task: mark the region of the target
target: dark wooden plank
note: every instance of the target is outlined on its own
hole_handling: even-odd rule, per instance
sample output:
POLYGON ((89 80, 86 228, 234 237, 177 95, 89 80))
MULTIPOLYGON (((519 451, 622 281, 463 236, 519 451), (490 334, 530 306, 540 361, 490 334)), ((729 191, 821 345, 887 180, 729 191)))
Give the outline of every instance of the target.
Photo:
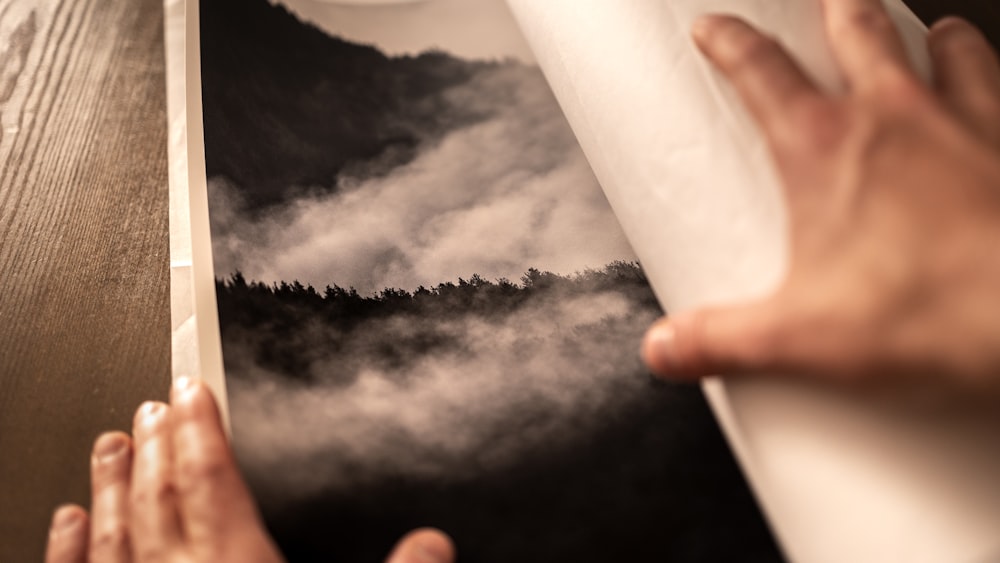
POLYGON ((91 441, 104 428, 128 429, 132 410, 143 398, 164 398, 168 382, 169 352, 165 94, 161 3, 157 0, 0 0, 0 134, 0 424, 0 561, 40 561, 50 509, 63 501, 88 502, 88 452, 91 441))

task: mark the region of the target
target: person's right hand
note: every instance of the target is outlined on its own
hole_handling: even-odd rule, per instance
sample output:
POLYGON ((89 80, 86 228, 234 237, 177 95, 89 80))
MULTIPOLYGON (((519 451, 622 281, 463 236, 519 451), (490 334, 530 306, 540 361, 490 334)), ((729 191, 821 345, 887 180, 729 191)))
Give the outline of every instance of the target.
POLYGON ((702 51, 733 84, 763 130, 784 185, 790 220, 790 271, 776 294, 760 302, 699 310, 662 321, 647 332, 643 357, 655 372, 674 379, 738 373, 806 373, 839 380, 893 376, 901 374, 956 378, 976 384, 995 383, 1000 375, 1000 63, 986 39, 969 23, 952 17, 935 24, 928 39, 937 81, 932 88, 923 84, 905 56, 903 43, 881 0, 824 0, 829 43, 850 88, 845 96, 823 94, 779 43, 739 19, 720 15, 703 18, 693 34, 702 51))
MULTIPOLYGON (((66 505, 54 513, 45 563, 279 563, 283 560, 267 534, 248 490, 238 470, 222 426, 217 406, 208 388, 199 380, 183 378, 175 382, 170 405, 149 401, 136 412, 132 437, 120 432, 105 433, 96 441, 91 462, 92 504, 90 513, 76 505, 66 505)), ((449 538, 437 530, 425 529, 409 533, 396 547, 386 563, 453 563, 455 550, 449 538)))

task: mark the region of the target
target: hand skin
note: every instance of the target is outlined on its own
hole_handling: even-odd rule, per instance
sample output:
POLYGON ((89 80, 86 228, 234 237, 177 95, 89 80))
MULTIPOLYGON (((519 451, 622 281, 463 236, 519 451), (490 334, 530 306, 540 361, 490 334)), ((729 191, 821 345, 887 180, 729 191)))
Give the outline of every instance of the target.
POLYGON ((928 41, 937 80, 932 87, 925 86, 908 63, 901 40, 880 0, 823 0, 829 42, 849 87, 845 96, 825 95, 777 42, 737 18, 716 15, 700 19, 692 33, 698 46, 738 91, 764 133, 783 183, 790 221, 790 267, 784 282, 772 296, 758 302, 697 310, 660 321, 649 330, 643 344, 643 357, 654 372, 673 379, 693 379, 714 374, 798 373, 840 381, 886 381, 903 376, 942 381, 968 389, 995 388, 1000 371, 1000 63, 984 36, 970 24, 957 18, 945 18, 932 28, 928 41))
MULTIPOLYGON (((105 433, 96 440, 91 461, 92 503, 90 514, 75 504, 62 507, 54 513, 46 555, 46 563, 275 563, 284 561, 267 535, 248 490, 238 471, 221 423, 218 408, 208 388, 200 381, 181 377, 172 388, 171 405, 154 402, 145 403, 136 413, 132 437, 120 432, 105 433)), ((453 563, 455 551, 449 538, 437 530, 423 529, 408 534, 391 553, 387 563, 453 563)))

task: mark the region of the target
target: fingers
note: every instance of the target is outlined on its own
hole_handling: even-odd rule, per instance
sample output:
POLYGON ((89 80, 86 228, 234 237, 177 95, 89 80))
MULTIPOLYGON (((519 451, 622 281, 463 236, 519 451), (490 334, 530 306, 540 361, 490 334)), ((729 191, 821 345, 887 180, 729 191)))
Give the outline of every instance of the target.
POLYGON ((854 91, 864 94, 877 92, 886 85, 895 82, 918 83, 910 65, 902 39, 882 0, 823 0, 829 43, 838 62, 849 84, 854 91))
POLYGON ((133 425, 134 447, 134 458, 131 483, 130 507, 131 539, 136 557, 140 561, 158 561, 164 559, 180 545, 181 533, 176 502, 176 491, 172 473, 173 460, 170 412, 168 405, 156 402, 147 402, 137 411, 133 425))
POLYGON ((83 508, 73 505, 67 505, 56 510, 53 516, 45 557, 46 563, 86 563, 87 559, 88 527, 88 517, 86 512, 83 508))
POLYGON ((737 89, 741 97, 773 145, 796 134, 801 128, 799 121, 804 112, 798 110, 825 106, 829 103, 811 80, 780 44, 739 19, 726 16, 705 16, 698 21, 693 30, 694 39, 701 50, 737 89))
POLYGON ((173 441, 176 481, 179 497, 179 507, 189 541, 204 544, 216 542, 227 530, 260 529, 261 525, 251 497, 238 471, 224 431, 218 409, 210 391, 201 381, 180 377, 172 390, 173 441))
POLYGON ((172 392, 172 407, 158 402, 145 403, 136 413, 133 424, 134 445, 127 435, 117 432, 104 434, 95 443, 92 459, 93 524, 89 523, 86 511, 73 506, 60 509, 54 517, 46 559, 48 563, 85 563, 89 559, 95 563, 126 563, 133 560, 147 562, 166 561, 177 555, 200 560, 219 560, 224 554, 237 560, 280 561, 280 556, 264 532, 251 497, 238 472, 222 426, 219 412, 209 390, 199 381, 180 379, 172 392))
POLYGON ((783 337, 779 334, 781 325, 773 319, 778 318, 766 304, 733 308, 702 310, 662 320, 651 327, 645 336, 642 347, 642 356, 647 365, 654 373, 673 379, 695 379, 706 376, 765 372, 781 366, 783 337))
POLYGON ((118 431, 101 435, 95 443, 91 461, 92 513, 89 546, 90 560, 96 563, 125 563, 130 561, 130 548, 128 528, 128 503, 132 464, 131 439, 126 435, 118 431))
POLYGON ((943 19, 932 27, 928 40, 929 49, 934 65, 938 91, 965 123, 979 131, 990 142, 1000 145, 1000 62, 990 44, 979 30, 964 20, 952 17, 943 19))
POLYGON ((455 559, 455 550, 452 542, 448 536, 438 530, 426 528, 411 532, 400 541, 387 559, 385 563, 452 563, 455 559))

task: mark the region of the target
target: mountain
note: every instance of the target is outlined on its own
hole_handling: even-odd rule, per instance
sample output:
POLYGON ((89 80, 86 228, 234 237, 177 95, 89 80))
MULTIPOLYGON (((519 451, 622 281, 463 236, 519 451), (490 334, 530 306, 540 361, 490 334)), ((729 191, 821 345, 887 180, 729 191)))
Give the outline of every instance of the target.
MULTIPOLYGON (((483 110, 448 98, 448 90, 492 69, 517 63, 464 61, 441 52, 428 52, 415 57, 388 57, 374 47, 356 44, 331 36, 268 0, 201 0, 202 79, 207 176, 223 176, 241 186, 251 213, 278 204, 307 190, 334 191, 340 173, 382 174, 413 159, 419 144, 436 140, 449 130, 484 119, 483 110)), ((525 67, 523 71, 538 73, 537 69, 525 67)))

